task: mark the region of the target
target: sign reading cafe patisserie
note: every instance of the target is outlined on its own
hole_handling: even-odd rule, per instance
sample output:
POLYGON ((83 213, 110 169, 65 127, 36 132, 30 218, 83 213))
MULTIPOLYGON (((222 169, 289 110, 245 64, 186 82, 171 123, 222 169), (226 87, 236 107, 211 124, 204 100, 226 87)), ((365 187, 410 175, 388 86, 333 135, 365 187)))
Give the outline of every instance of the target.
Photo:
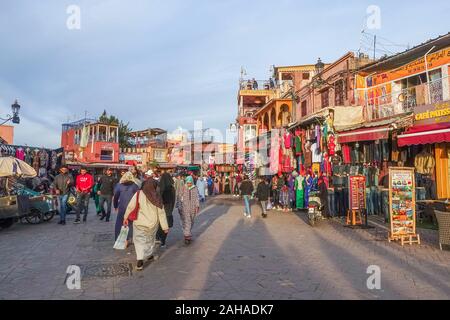
POLYGON ((439 123, 446 122, 450 122, 450 101, 446 101, 444 102, 427 105, 418 106, 414 108, 414 119, 416 125, 422 125, 439 123))

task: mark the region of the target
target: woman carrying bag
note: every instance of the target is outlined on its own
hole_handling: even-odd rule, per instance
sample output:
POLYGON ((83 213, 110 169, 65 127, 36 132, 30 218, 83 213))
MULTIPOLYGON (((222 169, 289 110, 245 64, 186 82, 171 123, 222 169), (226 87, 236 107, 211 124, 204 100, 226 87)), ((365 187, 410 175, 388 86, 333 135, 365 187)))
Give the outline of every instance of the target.
POLYGON ((169 228, 165 211, 164 212, 162 199, 157 189, 157 181, 150 177, 144 184, 141 191, 138 191, 133 197, 127 207, 123 223, 126 227, 129 220, 133 221, 133 238, 137 259, 137 271, 143 270, 144 264, 144 260, 152 260, 155 246, 155 240, 159 225, 167 235, 169 228))

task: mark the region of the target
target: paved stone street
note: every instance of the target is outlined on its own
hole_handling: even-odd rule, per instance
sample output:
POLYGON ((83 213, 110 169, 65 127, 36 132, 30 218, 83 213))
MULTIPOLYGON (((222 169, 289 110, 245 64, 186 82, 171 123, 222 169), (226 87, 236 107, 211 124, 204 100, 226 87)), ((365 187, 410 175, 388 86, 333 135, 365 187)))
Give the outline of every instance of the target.
POLYGON ((50 222, 38 225, 16 224, 9 229, 0 231, 0 299, 255 299, 450 299, 450 251, 439 251, 435 231, 420 230, 424 243, 420 246, 404 246, 386 242, 386 227, 377 219, 372 219, 377 228, 368 230, 356 230, 345 228, 339 220, 324 221, 313 229, 307 224, 304 213, 282 213, 274 210, 265 221, 260 216, 260 209, 253 205, 253 218, 249 220, 243 218, 243 205, 233 198, 219 197, 208 201, 196 222, 194 230, 195 241, 188 248, 183 243, 178 215, 174 214, 176 227, 170 232, 167 249, 160 251, 158 260, 147 266, 143 272, 128 271, 128 263, 135 265, 133 248, 122 251, 112 250, 114 222, 100 222, 91 211, 87 224, 73 225, 74 216, 70 214, 67 226, 57 226, 57 217, 50 222), (65 284, 66 270, 69 265, 79 265, 83 271, 81 290, 69 290, 65 284), (381 290, 367 290, 366 281, 369 276, 366 271, 371 264, 381 267, 381 290), (102 277, 102 270, 117 272, 115 277, 102 277))

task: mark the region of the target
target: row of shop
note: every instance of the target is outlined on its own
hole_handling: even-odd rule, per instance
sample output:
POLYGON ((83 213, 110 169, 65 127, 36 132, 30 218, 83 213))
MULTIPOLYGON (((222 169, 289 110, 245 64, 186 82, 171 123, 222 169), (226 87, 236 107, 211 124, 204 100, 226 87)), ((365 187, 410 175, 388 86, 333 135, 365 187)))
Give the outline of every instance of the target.
POLYGON ((389 168, 415 168, 416 197, 420 200, 450 199, 450 112, 441 112, 431 120, 422 120, 424 112, 432 112, 448 108, 450 101, 441 103, 418 107, 409 113, 377 121, 365 123, 361 120, 363 107, 329 107, 309 116, 285 129, 273 130, 251 142, 251 146, 247 163, 255 163, 255 175, 259 176, 288 175, 295 171, 304 177, 309 171, 313 176, 323 176, 329 192, 329 209, 333 215, 345 215, 348 208, 348 200, 349 176, 364 175, 368 204, 367 209, 370 213, 388 215, 387 205, 389 186, 389 168))

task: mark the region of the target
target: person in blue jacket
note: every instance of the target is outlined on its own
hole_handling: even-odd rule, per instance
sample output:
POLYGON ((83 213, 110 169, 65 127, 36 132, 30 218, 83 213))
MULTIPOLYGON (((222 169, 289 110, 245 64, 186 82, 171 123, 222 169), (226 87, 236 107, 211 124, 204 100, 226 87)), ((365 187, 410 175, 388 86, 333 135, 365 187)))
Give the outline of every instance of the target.
MULTIPOLYGON (((114 208, 117 213, 115 228, 115 239, 117 239, 120 233, 124 218, 125 213, 128 205, 130 201, 134 195, 139 189, 138 182, 131 172, 126 172, 121 178, 119 183, 115 186, 113 201, 114 208)), ((133 232, 132 223, 129 223, 128 244, 131 241, 133 232)))

